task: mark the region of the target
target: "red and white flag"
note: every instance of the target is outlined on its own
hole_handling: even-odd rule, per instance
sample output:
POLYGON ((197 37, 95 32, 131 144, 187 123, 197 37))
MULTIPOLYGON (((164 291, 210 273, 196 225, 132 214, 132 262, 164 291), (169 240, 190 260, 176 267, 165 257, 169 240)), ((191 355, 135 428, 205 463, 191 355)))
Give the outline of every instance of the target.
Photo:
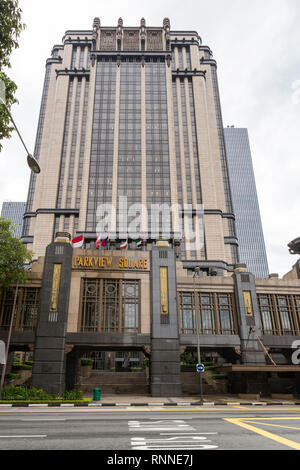
POLYGON ((127 241, 122 242, 120 245, 120 247, 122 250, 127 249, 128 245, 128 236, 126 240, 127 241))
POLYGON ((96 248, 98 248, 99 245, 101 241, 101 235, 98 235, 98 236, 95 243, 96 248))
POLYGON ((81 235, 77 237, 73 239, 72 238, 72 242, 73 248, 80 248, 82 247, 84 242, 84 238, 83 235, 81 235))

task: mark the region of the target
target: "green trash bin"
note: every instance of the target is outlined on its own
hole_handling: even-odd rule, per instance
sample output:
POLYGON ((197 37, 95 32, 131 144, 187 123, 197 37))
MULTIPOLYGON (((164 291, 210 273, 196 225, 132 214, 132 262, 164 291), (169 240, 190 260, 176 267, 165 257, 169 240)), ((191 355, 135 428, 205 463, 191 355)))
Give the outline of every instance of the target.
POLYGON ((93 400, 96 401, 100 401, 101 399, 101 389, 99 388, 95 388, 94 391, 93 400))

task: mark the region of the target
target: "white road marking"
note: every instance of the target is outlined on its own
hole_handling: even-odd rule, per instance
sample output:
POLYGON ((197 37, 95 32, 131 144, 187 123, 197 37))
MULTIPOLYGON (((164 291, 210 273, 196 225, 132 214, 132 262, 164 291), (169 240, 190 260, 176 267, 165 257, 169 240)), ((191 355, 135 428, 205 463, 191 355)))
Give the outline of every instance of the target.
POLYGON ((3 435, 1 436, 0 434, 0 438, 44 438, 48 436, 46 435, 3 435))
POLYGON ((140 446, 132 447, 133 450, 155 450, 153 451, 160 450, 208 450, 217 449, 218 447, 219 446, 210 445, 202 444, 204 445, 186 446, 165 446, 167 447, 161 446, 140 446))
MULTIPOLYGON (((184 421, 182 420, 177 420, 179 422, 183 422, 183 423, 187 420, 192 420, 196 418, 187 417, 187 418, 185 417, 184 421)), ((176 421, 176 419, 176 418, 169 417, 167 418, 160 418, 160 420, 172 420, 176 421)), ((157 420, 157 418, 150 418, 150 420, 157 420)))
POLYGON ((185 420, 165 418, 161 419, 150 418, 148 421, 144 421, 132 420, 128 422, 129 430, 132 432, 143 432, 144 434, 150 431, 157 431, 157 437, 143 437, 136 436, 131 438, 131 448, 134 450, 150 450, 154 451, 159 450, 208 450, 217 449, 218 445, 213 445, 207 436, 213 435, 217 435, 217 432, 205 433, 196 432, 196 429, 188 424, 185 424, 185 420))
POLYGON ((142 441, 147 441, 147 443, 159 442, 166 443, 171 441, 175 441, 191 443, 191 440, 200 441, 204 440, 207 442, 212 442, 209 440, 207 440, 207 438, 203 436, 190 436, 190 438, 184 437, 180 436, 180 437, 173 436, 175 437, 171 437, 162 439, 150 439, 141 437, 137 437, 130 439, 133 441, 138 441, 135 443, 138 443, 142 441))
POLYGON ((160 433, 160 435, 170 435, 174 436, 179 435, 186 435, 190 436, 195 435, 215 435, 219 434, 216 432, 200 433, 201 432, 189 433, 191 432, 187 433, 179 433, 175 432, 177 433, 160 433))
POLYGON ((66 418, 35 418, 37 419, 31 418, 25 418, 23 419, 19 419, 22 421, 28 421, 32 422, 39 421, 66 421, 66 418))

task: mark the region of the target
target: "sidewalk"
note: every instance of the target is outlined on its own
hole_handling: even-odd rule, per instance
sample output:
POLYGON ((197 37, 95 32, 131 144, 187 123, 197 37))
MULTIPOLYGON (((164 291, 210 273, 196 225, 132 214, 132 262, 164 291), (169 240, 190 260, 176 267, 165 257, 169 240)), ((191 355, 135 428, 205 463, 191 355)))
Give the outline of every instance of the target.
MULTIPOLYGON (((152 397, 147 395, 143 396, 139 395, 133 395, 111 394, 102 393, 100 402, 93 401, 92 404, 102 406, 179 406, 177 405, 187 406, 200 405, 200 397, 195 395, 191 396, 175 397, 152 397)), ((287 399, 264 398, 257 400, 249 398, 240 398, 236 395, 205 395, 203 404, 212 406, 235 405, 296 405, 294 404, 300 405, 300 399, 293 398, 287 399)), ((89 398, 93 399, 93 394, 85 394, 85 398, 89 398)))
POLYGON ((31 402, 11 401, 13 402, 0 403, 0 408, 7 407, 99 407, 149 407, 153 408, 170 407, 182 406, 180 407, 198 406, 210 407, 217 406, 276 406, 280 405, 291 406, 300 406, 300 398, 279 399, 273 398, 266 398, 254 399, 252 395, 241 398, 236 395, 205 395, 203 403, 200 403, 200 397, 195 395, 191 396, 175 397, 152 397, 148 395, 136 395, 112 394, 102 393, 99 401, 93 401, 93 393, 86 393, 83 398, 91 400, 87 402, 73 401, 67 402, 67 401, 55 403, 56 402, 42 402, 36 401, 31 402))

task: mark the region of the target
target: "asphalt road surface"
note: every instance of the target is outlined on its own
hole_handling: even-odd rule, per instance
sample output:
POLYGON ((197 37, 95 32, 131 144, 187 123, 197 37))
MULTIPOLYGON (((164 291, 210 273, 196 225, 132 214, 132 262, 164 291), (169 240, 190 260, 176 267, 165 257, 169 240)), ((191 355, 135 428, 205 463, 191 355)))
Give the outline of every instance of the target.
MULTIPOLYGON (((138 462, 139 451, 151 451, 149 454, 161 451, 185 451, 185 455, 195 451, 242 450, 300 450, 300 408, 295 406, 274 406, 246 407, 242 406, 204 407, 179 407, 175 409, 159 407, 125 407, 104 409, 98 408, 0 408, 0 450, 108 450, 107 458, 115 459, 107 463, 129 464, 130 468, 143 468, 142 461, 138 462), (113 451, 126 451, 131 451, 132 459, 137 458, 129 462, 115 461, 121 456, 113 451)), ((186 461, 185 466, 192 467, 192 462, 186 461)))

